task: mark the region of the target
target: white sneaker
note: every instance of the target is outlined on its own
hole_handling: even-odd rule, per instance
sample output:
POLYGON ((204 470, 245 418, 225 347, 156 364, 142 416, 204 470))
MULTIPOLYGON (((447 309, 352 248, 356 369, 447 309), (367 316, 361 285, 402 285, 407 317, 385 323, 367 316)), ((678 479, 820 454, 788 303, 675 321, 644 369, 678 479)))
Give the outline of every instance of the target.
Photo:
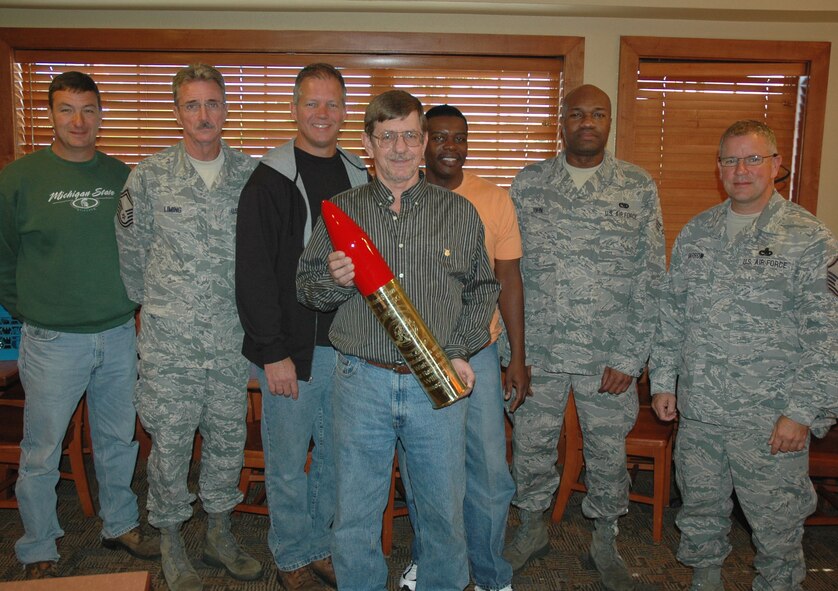
MULTIPOLYGON (((506 586, 499 590, 497 591, 513 591, 513 588, 511 584, 506 586)), ((474 586, 474 591, 487 591, 487 590, 477 585, 474 586)))
POLYGON ((402 574, 399 580, 399 587, 400 591, 415 591, 416 585, 418 566, 416 563, 411 561, 402 574))

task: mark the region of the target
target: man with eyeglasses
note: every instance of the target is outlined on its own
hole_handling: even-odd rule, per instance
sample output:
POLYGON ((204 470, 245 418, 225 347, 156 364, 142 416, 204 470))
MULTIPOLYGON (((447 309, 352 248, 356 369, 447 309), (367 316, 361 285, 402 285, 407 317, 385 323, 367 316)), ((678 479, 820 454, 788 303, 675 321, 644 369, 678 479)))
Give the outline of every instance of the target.
POLYGON ((512 503, 518 507, 521 524, 503 554, 516 571, 549 551, 549 538, 543 514, 551 505, 559 480, 555 457, 569 393, 572 387, 582 429, 588 492, 582 503, 583 514, 595 522, 589 554, 607 589, 617 591, 635 589, 635 583, 616 547, 617 520, 628 512, 630 481, 626 465, 625 437, 635 424, 639 404, 634 385, 647 360, 657 316, 657 299, 666 261, 660 206, 655 184, 643 169, 616 159, 606 148, 611 120, 611 101, 597 86, 585 85, 570 92, 561 104, 563 151, 557 157, 525 167, 514 179, 510 192, 517 209, 524 249, 522 273, 524 277, 527 361, 532 364, 531 392, 518 391, 514 400, 513 465, 516 493, 512 503))
POLYGON ((682 533, 677 558, 694 569, 691 590, 722 591, 721 567, 731 548, 728 538, 733 489, 752 529, 757 574, 752 589, 799 590, 806 574, 802 545, 804 519, 815 510, 817 498, 808 475, 808 444, 810 433, 823 435, 825 422, 821 417, 838 405, 835 386, 838 381, 838 289, 834 283, 838 267, 838 243, 828 229, 806 210, 784 199, 773 186, 782 161, 773 131, 762 122, 747 120, 733 123, 720 138, 718 169, 728 199, 692 219, 679 234, 673 249, 650 366, 654 410, 663 421, 680 417, 675 459, 683 504, 676 521, 682 533))
MULTIPOLYGON (((476 591, 511 591, 513 570, 502 556, 509 504, 515 489, 506 459, 506 447, 504 407, 504 384, 508 397, 516 390, 526 391, 530 385, 524 358, 523 290, 520 271, 521 241, 514 206, 507 192, 485 179, 463 169, 468 153, 468 121, 458 108, 445 104, 427 110, 428 141, 425 151, 426 181, 463 195, 474 205, 484 225, 486 251, 500 286, 499 309, 492 318, 490 343, 469 359, 476 376, 476 385, 469 398, 466 432, 466 492, 464 510, 470 571, 476 591), (511 350, 511 360, 502 385, 497 339, 501 336, 501 315, 511 350)), ((413 543, 411 560, 400 579, 399 588, 414 591, 421 558, 421 548, 413 543)), ((406 463, 401 462, 401 472, 405 485, 408 506, 415 531, 421 528, 411 494, 406 463)))
POLYGON ((130 301, 120 278, 113 219, 129 167, 95 148, 102 117, 101 93, 91 77, 75 70, 55 75, 48 90, 48 115, 55 131, 53 144, 9 164, 0 173, 0 304, 23 321, 18 365, 26 399, 20 461, 14 489, 25 534, 15 543, 15 554, 23 565, 26 580, 56 577, 59 555, 56 541, 64 535, 58 520, 56 488, 63 441, 72 416, 85 392, 97 480, 103 545, 146 559, 159 557, 159 538, 146 534, 139 526, 137 498, 131 488, 138 446, 134 439, 136 414, 132 401, 136 372, 135 304, 130 301))
POLYGON ((361 159, 338 146, 338 137, 346 116, 346 88, 342 74, 330 64, 318 63, 304 67, 297 75, 290 112, 297 125, 297 138, 266 153, 241 193, 237 222, 236 291, 240 318, 245 331, 243 353, 256 367, 262 393, 262 438, 265 457, 265 484, 270 517, 268 543, 277 566, 280 583, 287 591, 321 589, 315 575, 334 587, 335 579, 330 547, 335 494, 331 399, 336 356, 328 335, 335 312, 319 312, 299 304, 296 297, 295 275, 299 257, 320 214, 321 202, 370 179, 361 159), (305 468, 312 440, 311 464, 307 474, 305 468))
POLYGON ((255 580, 262 576, 262 565, 242 550, 230 531, 230 513, 243 497, 237 486, 243 459, 248 365, 240 351, 243 334, 236 310, 234 289, 235 227, 239 194, 257 163, 242 152, 229 148, 221 138, 227 110, 223 77, 215 68, 199 63, 180 70, 173 79, 174 114, 183 131, 183 141, 139 163, 129 177, 121 198, 117 230, 122 275, 129 297, 141 305, 141 327, 138 343, 140 362, 135 401, 140 419, 153 440, 147 468, 149 523, 161 530, 162 569, 170 590, 187 591, 202 589, 201 579, 190 562, 180 534, 181 525, 191 517, 195 496, 186 487, 194 435, 197 428, 202 434, 200 496, 209 519, 203 549, 203 562, 224 569, 236 580, 255 580))
MULTIPOLYGON (((337 310, 329 335, 338 353, 333 404, 337 496, 332 550, 339 589, 361 591, 386 588, 388 569, 380 548, 381 516, 387 500, 396 441, 401 442, 421 527, 417 534, 423 557, 416 588, 440 591, 462 591, 469 581, 463 520, 463 502, 465 490, 465 423, 468 400, 462 400, 436 410, 353 282, 356 273, 363 273, 343 251, 334 252, 321 219, 301 257, 297 275, 297 292, 301 302, 318 310, 337 310)), ((372 239, 470 391, 476 377, 467 360, 489 341, 489 322, 499 293, 484 247, 484 229, 473 206, 459 195, 428 183, 419 169, 427 140, 426 123, 420 100, 403 91, 392 90, 375 97, 366 109, 362 142, 375 165, 376 179, 331 199, 363 228, 372 239)))

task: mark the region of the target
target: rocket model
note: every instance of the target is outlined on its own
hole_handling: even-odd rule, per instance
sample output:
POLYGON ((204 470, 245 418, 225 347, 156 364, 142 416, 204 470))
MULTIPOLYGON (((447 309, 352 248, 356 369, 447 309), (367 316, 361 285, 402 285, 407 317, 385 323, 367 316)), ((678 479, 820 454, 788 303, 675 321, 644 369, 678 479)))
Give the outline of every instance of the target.
POLYGON ((351 258, 355 267, 354 283, 379 321, 384 327, 427 394, 436 409, 450 405, 466 395, 466 388, 453 367, 450 360, 423 321, 387 264, 367 234, 339 207, 328 201, 323 201, 321 214, 334 249, 342 251, 351 258))

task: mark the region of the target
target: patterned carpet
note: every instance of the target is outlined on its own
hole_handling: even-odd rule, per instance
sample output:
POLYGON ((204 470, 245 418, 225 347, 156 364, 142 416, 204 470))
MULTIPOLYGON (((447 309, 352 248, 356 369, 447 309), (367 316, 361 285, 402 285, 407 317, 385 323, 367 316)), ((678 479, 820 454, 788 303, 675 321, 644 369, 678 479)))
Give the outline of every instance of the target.
MULTIPOLYGON (((581 495, 577 493, 571 500, 563 522, 550 528, 551 550, 548 556, 533 563, 514 578, 515 591, 580 590, 602 590, 597 574, 588 563, 587 556, 591 524, 581 516, 581 495)), ((167 590, 159 563, 137 560, 122 552, 107 550, 98 543, 99 518, 84 519, 72 484, 63 481, 59 486, 59 515, 65 535, 58 546, 62 556, 58 569, 62 576, 141 570, 150 570, 152 577, 152 588, 160 591, 167 590)), ((620 550, 635 576, 645 587, 666 590, 683 590, 689 586, 690 571, 675 560, 678 537, 674 524, 675 509, 666 509, 663 542, 657 546, 651 540, 651 507, 632 503, 629 514, 621 520, 620 550)), ((280 589, 266 544, 267 518, 253 515, 236 515, 233 522, 234 532, 266 567, 266 576, 258 582, 241 583, 228 578, 221 570, 204 565, 200 560, 201 546, 207 520, 201 509, 196 509, 195 515, 184 528, 188 551, 208 591, 231 589, 246 591, 263 591, 280 589)), ((830 591, 838 589, 838 526, 808 527, 803 541, 809 571, 804 588, 814 591, 830 591)), ((723 577, 728 591, 749 589, 754 573, 752 565, 754 552, 747 531, 736 521, 730 536, 735 549, 724 565, 723 577)), ((23 532, 15 510, 0 510, 0 581, 22 579, 22 570, 14 555, 13 543, 23 532)), ((393 552, 388 561, 390 568, 389 589, 395 589, 400 571, 409 560, 411 531, 406 518, 397 518, 395 527, 393 552)), ((135 482, 143 507, 145 491, 145 465, 139 465, 135 482)), ((517 526, 517 514, 512 510, 509 522, 517 526)), ((192 483, 197 481, 197 473, 193 468, 192 483)), ((641 481, 636 484, 641 488, 648 483, 641 481)))

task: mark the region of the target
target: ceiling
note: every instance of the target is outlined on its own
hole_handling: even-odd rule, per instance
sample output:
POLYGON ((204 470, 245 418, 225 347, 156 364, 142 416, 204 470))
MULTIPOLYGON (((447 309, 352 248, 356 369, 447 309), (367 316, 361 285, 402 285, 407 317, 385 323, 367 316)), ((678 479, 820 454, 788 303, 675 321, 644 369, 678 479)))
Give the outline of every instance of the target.
POLYGON ((0 8, 48 9, 126 10, 230 11, 233 7, 237 11, 280 12, 336 12, 384 14, 389 13, 423 13, 622 18, 704 20, 763 22, 838 22, 838 0, 700 0, 589 0, 582 2, 547 0, 310 0, 189 0, 68 0, 0 0, 0 8))

